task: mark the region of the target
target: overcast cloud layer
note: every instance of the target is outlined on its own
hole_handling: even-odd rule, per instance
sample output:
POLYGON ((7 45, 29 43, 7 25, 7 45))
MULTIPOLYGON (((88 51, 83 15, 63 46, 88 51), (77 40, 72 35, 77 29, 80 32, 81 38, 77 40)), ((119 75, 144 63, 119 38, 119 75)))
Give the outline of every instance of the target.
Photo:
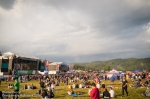
POLYGON ((18 53, 24 54, 33 55, 42 59, 47 59, 51 61, 79 62, 84 62, 100 60, 100 61, 118 58, 145 58, 150 57, 150 0, 87 0, 0 0, 0 51, 3 53, 8 51, 18 53))

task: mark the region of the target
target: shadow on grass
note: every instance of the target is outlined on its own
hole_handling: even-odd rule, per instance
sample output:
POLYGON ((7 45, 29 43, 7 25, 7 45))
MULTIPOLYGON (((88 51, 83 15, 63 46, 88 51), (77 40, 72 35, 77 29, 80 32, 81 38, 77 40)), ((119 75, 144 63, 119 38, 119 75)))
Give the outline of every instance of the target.
POLYGON ((64 92, 64 89, 57 89, 59 88, 55 89, 55 91, 62 91, 63 90, 64 92))
POLYGON ((86 92, 82 92, 78 91, 74 93, 78 94, 76 95, 82 95, 86 94, 86 92))
POLYGON ((121 85, 119 84, 111 83, 110 85, 121 85))

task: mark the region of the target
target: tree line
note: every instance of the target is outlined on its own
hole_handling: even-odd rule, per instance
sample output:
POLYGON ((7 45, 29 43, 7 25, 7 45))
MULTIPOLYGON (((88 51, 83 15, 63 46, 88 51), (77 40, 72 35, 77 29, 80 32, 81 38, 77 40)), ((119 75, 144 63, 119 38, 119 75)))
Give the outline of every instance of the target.
POLYGON ((144 69, 150 71, 150 58, 143 58, 139 59, 133 58, 130 58, 126 59, 115 59, 107 61, 97 61, 85 63, 72 63, 74 67, 75 70, 92 70, 96 71, 103 70, 108 70, 115 69, 123 71, 129 70, 133 70, 138 69, 142 70, 144 69))

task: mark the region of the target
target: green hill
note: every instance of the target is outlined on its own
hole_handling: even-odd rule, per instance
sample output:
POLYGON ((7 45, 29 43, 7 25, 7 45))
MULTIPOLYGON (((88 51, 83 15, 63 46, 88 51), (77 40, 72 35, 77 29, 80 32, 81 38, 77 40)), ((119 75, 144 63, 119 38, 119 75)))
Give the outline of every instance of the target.
POLYGON ((134 58, 130 58, 126 59, 115 59, 107 61, 97 61, 85 63, 71 63, 74 67, 75 70, 79 70, 77 69, 84 70, 102 70, 106 69, 104 70, 115 69, 124 71, 127 70, 141 69, 141 70, 145 69, 150 71, 150 58, 144 58, 140 59, 134 58))

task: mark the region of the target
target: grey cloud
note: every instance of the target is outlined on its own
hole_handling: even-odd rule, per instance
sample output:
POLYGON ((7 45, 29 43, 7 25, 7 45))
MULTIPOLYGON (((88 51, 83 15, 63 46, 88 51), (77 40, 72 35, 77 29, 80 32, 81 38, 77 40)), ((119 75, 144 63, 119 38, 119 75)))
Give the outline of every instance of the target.
POLYGON ((74 57, 68 56, 49 56, 45 55, 43 56, 39 55, 38 57, 42 59, 46 59, 52 62, 73 62, 74 61, 74 57))
MULTIPOLYGON (((141 4, 137 5, 137 9, 135 6, 129 4, 129 2, 116 0, 112 1, 107 0, 103 1, 96 0, 92 1, 88 0, 85 1, 77 0, 73 2, 69 0, 65 0, 62 2, 54 0, 45 0, 45 2, 46 4, 54 7, 60 10, 60 11, 64 11, 64 13, 69 10, 78 11, 82 13, 87 15, 87 17, 91 17, 92 18, 92 22, 88 24, 91 24, 92 28, 101 29, 103 29, 106 33, 110 32, 114 33, 118 32, 118 34, 122 31, 127 29, 129 28, 133 28, 147 23, 150 22, 150 1, 148 0, 142 2, 141 4)), ((134 4, 134 2, 130 2, 132 4, 134 4)), ((138 0, 137 2, 139 2, 138 0)))
POLYGON ((0 6, 3 8, 8 10, 13 8, 14 3, 15 5, 16 0, 0 0, 0 6))
POLYGON ((46 56, 48 55, 42 56, 38 56, 43 59, 45 58, 51 61, 57 61, 72 62, 86 62, 99 61, 103 61, 119 58, 124 58, 122 59, 127 58, 136 58, 134 57, 138 58, 142 58, 149 57, 150 55, 150 54, 143 54, 143 52, 137 55, 136 52, 118 52, 114 53, 103 53, 88 55, 72 56, 46 56))
MULTIPOLYGON (((117 0, 113 1, 109 1, 109 4, 107 0, 105 1, 96 1, 98 0, 93 1, 87 0, 86 2, 84 1, 78 1, 78 0, 74 2, 67 0, 66 0, 62 2, 53 1, 50 3, 54 4, 57 8, 68 10, 68 9, 71 10, 80 11, 80 12, 85 14, 89 16, 86 17, 90 17, 92 18, 92 22, 88 23, 92 26, 91 27, 96 29, 97 31, 105 33, 104 36, 106 33, 106 36, 110 35, 117 34, 118 37, 125 38, 122 36, 128 37, 126 34, 132 35, 132 37, 134 37, 139 34, 136 32, 128 32, 124 33, 125 31, 132 30, 134 31, 135 29, 150 22, 150 1, 147 0, 136 6, 135 4, 134 6, 134 1, 129 3, 130 2, 125 1, 121 1, 117 0)), ((139 2, 138 0, 137 2, 139 2)))
POLYGON ((51 61, 57 61, 76 62, 80 61, 82 62, 100 60, 105 60, 117 58, 140 57, 146 57, 150 56, 150 51, 147 49, 150 49, 149 42, 146 42, 149 36, 148 33, 145 37, 146 29, 142 27, 147 25, 150 21, 150 1, 146 0, 144 1, 136 0, 130 3, 129 0, 122 1, 118 0, 112 0, 114 1, 106 0, 102 1, 98 0, 90 1, 92 0, 74 0, 76 1, 68 0, 59 1, 57 0, 32 0, 20 1, 16 2, 10 0, 9 2, 5 0, 4 2, 0 1, 0 6, 6 9, 13 9, 8 12, 3 9, 0 9, 4 12, 0 12, 0 27, 3 27, 0 30, 1 37, 0 38, 0 47, 2 52, 10 51, 18 53, 29 54, 34 55, 43 59, 48 59, 51 61))

